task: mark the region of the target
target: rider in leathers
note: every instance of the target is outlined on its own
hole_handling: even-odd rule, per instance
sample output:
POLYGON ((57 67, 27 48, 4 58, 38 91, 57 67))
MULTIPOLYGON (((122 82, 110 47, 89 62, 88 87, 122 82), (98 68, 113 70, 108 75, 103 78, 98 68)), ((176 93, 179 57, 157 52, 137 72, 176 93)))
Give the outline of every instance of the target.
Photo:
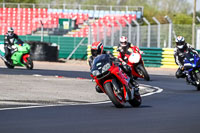
POLYGON ((13 48, 12 47, 14 44, 15 40, 16 40, 21 43, 22 43, 21 39, 19 39, 18 35, 14 33, 14 30, 11 26, 10 28, 9 26, 8 31, 6 34, 4 38, 4 42, 5 56, 6 60, 10 62, 11 64, 11 57, 13 48))
POLYGON ((175 41, 176 41, 176 46, 174 51, 174 55, 175 61, 176 63, 179 67, 176 73, 176 77, 179 78, 184 78, 185 76, 187 77, 186 80, 190 83, 194 85, 196 84, 191 78, 191 76, 189 72, 190 71, 185 71, 186 74, 183 73, 185 69, 184 66, 184 60, 185 56, 184 53, 187 52, 191 52, 197 54, 199 53, 193 48, 192 48, 190 44, 186 43, 184 37, 180 36, 178 36, 175 41))
MULTIPOLYGON (((103 46, 102 42, 98 41, 99 42, 95 42, 92 44, 91 53, 92 55, 90 56, 88 61, 90 66, 90 70, 91 69, 93 62, 94 58, 98 55, 104 54, 108 54, 109 55, 111 60, 115 62, 116 61, 118 62, 119 60, 115 58, 112 54, 103 50, 103 46)), ((139 92, 138 91, 138 87, 139 87, 138 83, 134 80, 132 74, 128 73, 131 71, 127 71, 127 68, 130 66, 126 65, 119 65, 119 66, 130 78, 130 82, 134 85, 135 89, 135 91, 139 92)), ((96 84, 96 91, 100 93, 102 93, 102 91, 96 84)))

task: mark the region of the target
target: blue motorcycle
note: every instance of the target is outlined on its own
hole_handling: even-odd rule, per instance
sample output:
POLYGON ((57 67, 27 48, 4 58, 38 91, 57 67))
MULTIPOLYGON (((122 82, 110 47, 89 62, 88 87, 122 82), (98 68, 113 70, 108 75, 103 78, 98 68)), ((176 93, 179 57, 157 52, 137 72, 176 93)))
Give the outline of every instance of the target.
MULTIPOLYGON (((196 86, 197 90, 200 90, 200 59, 199 55, 191 52, 187 52, 185 53, 184 66, 184 73, 189 73, 191 77, 191 80, 193 80, 195 84, 191 84, 195 86, 196 86)), ((187 78, 185 79, 189 82, 187 79, 187 78)))

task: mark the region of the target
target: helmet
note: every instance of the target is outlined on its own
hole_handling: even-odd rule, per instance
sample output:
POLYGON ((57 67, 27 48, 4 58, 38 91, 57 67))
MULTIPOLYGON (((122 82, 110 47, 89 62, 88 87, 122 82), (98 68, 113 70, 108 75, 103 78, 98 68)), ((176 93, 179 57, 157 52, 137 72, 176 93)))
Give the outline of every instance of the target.
POLYGON ((14 31, 15 30, 11 27, 8 27, 8 35, 11 36, 13 35, 14 31))
POLYGON ((178 36, 175 41, 176 43, 177 48, 179 49, 183 49, 185 45, 185 40, 183 36, 178 36))
POLYGON ((120 38, 120 44, 122 47, 127 45, 127 39, 128 41, 127 37, 123 36, 121 37, 120 38))
POLYGON ((103 47, 104 49, 102 42, 98 41, 99 42, 93 42, 92 45, 91 52, 92 56, 93 56, 97 57, 95 56, 99 55, 103 53, 103 47))
POLYGON ((120 38, 120 39, 121 53, 125 54, 127 51, 129 47, 128 46, 127 39, 128 41, 127 37, 123 36, 120 38))

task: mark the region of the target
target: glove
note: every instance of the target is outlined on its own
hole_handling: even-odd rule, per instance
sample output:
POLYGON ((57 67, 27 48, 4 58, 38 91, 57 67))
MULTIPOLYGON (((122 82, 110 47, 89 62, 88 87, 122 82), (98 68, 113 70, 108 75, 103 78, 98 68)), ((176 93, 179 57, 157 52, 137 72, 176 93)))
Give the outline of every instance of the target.
POLYGON ((139 51, 140 55, 141 54, 145 53, 143 51, 139 51))
POLYGON ((16 46, 14 45, 11 46, 12 49, 16 49, 16 46))
POLYGON ((184 70, 184 66, 183 67, 182 65, 181 70, 184 70))
POLYGON ((124 60, 122 63, 122 65, 126 65, 127 64, 124 60))

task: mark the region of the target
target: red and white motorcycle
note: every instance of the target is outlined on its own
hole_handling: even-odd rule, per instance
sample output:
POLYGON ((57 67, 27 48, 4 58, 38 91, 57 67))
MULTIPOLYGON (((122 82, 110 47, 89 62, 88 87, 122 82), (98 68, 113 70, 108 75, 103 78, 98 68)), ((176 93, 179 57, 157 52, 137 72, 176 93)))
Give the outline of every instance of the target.
POLYGON ((134 78, 135 79, 139 78, 143 78, 147 81, 151 80, 150 79, 149 75, 144 66, 144 64, 141 54, 143 54, 143 52, 139 50, 139 48, 135 46, 136 47, 131 47, 130 50, 131 48, 131 53, 130 51, 125 54, 124 57, 126 61, 126 63, 130 66, 132 70, 132 74, 134 78))

